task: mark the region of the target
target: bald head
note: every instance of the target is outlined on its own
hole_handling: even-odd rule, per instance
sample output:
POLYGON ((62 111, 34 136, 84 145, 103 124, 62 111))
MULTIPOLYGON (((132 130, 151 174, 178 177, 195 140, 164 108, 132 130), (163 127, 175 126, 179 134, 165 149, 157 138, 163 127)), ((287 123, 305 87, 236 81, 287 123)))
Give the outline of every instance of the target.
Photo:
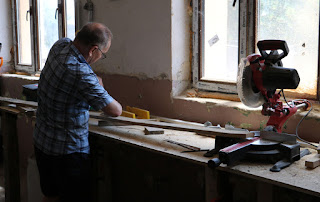
POLYGON ((97 45, 98 46, 102 49, 106 47, 111 40, 112 36, 112 34, 109 28, 104 25, 100 23, 88 23, 78 32, 76 36, 74 41, 88 47, 93 45, 97 45))

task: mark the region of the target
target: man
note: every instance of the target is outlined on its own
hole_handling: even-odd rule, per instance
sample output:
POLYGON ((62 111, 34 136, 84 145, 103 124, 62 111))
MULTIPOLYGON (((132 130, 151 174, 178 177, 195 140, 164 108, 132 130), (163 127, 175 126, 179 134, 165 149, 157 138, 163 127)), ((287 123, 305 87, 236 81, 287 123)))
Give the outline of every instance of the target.
POLYGON ((90 65, 94 63, 100 59, 104 59, 111 45, 111 32, 105 25, 98 23, 89 23, 82 28, 78 33, 73 42, 67 38, 60 39, 53 46, 50 51, 44 68, 41 73, 38 88, 38 104, 36 124, 34 134, 34 142, 36 158, 40 176, 40 183, 42 191, 45 197, 43 201, 66 201, 70 202, 75 201, 90 201, 90 162, 89 155, 90 151, 88 139, 88 130, 89 110, 90 106, 97 110, 101 110, 108 115, 113 116, 119 116, 122 112, 122 107, 116 100, 112 98, 102 86, 102 82, 91 69, 90 65))

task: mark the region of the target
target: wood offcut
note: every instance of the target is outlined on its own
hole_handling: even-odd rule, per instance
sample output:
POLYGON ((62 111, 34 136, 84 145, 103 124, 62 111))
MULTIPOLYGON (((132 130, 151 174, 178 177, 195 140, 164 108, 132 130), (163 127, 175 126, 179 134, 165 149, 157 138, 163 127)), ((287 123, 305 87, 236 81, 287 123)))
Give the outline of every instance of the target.
POLYGON ((145 135, 160 134, 164 134, 164 130, 161 128, 147 127, 145 127, 144 131, 145 135))

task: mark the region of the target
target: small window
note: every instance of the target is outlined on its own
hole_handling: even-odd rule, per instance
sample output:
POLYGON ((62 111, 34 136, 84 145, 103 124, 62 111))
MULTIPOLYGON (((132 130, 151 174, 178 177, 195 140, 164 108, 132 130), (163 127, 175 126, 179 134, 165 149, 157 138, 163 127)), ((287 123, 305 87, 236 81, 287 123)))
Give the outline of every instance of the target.
POLYGON ((16 2, 17 4, 16 15, 17 13, 17 25, 16 29, 17 35, 17 44, 18 48, 17 57, 17 64, 21 65, 30 66, 32 65, 32 58, 31 49, 32 51, 31 44, 31 30, 30 17, 28 16, 29 12, 30 5, 29 4, 29 0, 23 0, 16 2))
POLYGON ((41 0, 43 1, 39 1, 38 10, 38 30, 37 28, 38 33, 37 33, 39 41, 38 40, 39 48, 39 52, 40 70, 43 68, 48 54, 51 47, 59 38, 58 20, 57 15, 55 15, 58 3, 58 0, 49 0, 51 1, 41 0))
POLYGON ((252 53, 259 53, 256 46, 258 40, 274 39, 287 41, 289 49, 289 53, 287 57, 282 60, 284 67, 288 67, 297 69, 301 80, 299 86, 294 92, 299 97, 316 98, 318 90, 317 87, 319 49, 319 0, 310 1, 298 0, 294 1, 288 0, 274 0, 240 1, 230 0, 193 0, 193 31, 194 35, 193 39, 193 84, 196 88, 205 90, 232 93, 237 93, 235 84, 237 75, 238 64, 240 59, 252 53))
POLYGON ((279 39, 284 40, 287 42, 289 49, 289 55, 282 60, 284 67, 291 67, 297 69, 300 77, 300 83, 295 92, 308 94, 315 97, 317 93, 318 62, 319 50, 319 0, 308 1, 302 0, 289 1, 287 0, 281 1, 271 0, 260 0, 257 5, 258 11, 257 23, 258 27, 257 32, 257 40, 270 39, 279 39))
POLYGON ((202 36, 203 40, 202 43, 203 49, 201 62, 202 62, 204 67, 209 67, 202 69, 202 79, 207 80, 214 80, 222 82, 234 82, 237 74, 237 69, 232 67, 236 67, 238 63, 238 46, 239 40, 238 36, 239 34, 238 30, 239 20, 238 14, 239 10, 238 6, 232 7, 232 1, 225 1, 205 1, 203 12, 203 19, 202 36))
POLYGON ((25 71, 31 73, 41 70, 44 66, 47 56, 52 45, 60 38, 68 36, 69 38, 74 39, 75 33, 75 4, 74 0, 14 0, 14 6, 15 10, 14 17, 14 21, 16 25, 14 41, 16 42, 15 51, 15 68, 20 71, 25 71))
POLYGON ((69 39, 74 39, 75 37, 75 31, 76 33, 75 24, 76 20, 75 15, 75 4, 74 0, 67 0, 66 3, 66 13, 65 11, 66 19, 65 17, 66 23, 66 37, 71 38, 69 39))

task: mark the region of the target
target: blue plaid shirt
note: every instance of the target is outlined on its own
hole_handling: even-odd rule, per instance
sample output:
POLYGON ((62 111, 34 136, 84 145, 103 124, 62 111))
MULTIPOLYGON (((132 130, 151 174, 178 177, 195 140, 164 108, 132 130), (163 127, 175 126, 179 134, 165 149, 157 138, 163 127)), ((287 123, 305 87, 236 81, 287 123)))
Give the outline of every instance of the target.
POLYGON ((36 147, 45 153, 51 155, 59 155, 68 154, 76 152, 86 153, 90 153, 88 138, 89 130, 88 132, 89 110, 90 106, 97 110, 102 109, 114 100, 99 83, 98 78, 77 48, 73 45, 71 39, 64 38, 57 41, 51 49, 44 68, 41 73, 38 88, 38 103, 36 124, 34 132, 34 143, 36 147))

